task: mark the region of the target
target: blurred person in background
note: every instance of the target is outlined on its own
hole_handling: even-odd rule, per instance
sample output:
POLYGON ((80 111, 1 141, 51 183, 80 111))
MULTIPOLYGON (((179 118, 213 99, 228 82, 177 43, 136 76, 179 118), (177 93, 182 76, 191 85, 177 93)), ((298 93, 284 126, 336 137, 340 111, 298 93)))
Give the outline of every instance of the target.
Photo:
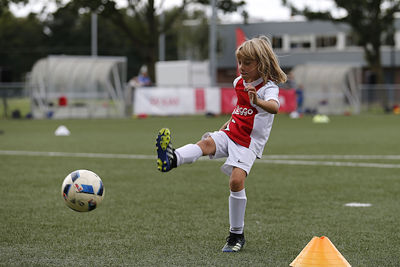
POLYGON ((143 65, 140 69, 138 76, 137 76, 133 78, 129 81, 130 86, 134 88, 139 87, 147 87, 152 86, 152 82, 148 74, 148 71, 147 66, 143 65))

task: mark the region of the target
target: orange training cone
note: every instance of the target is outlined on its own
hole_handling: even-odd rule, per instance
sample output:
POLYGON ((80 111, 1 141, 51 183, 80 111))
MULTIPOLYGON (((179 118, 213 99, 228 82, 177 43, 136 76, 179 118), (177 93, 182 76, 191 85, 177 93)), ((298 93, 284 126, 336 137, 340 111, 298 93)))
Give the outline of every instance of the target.
POLYGON ((347 261, 336 248, 330 240, 327 237, 323 236, 321 237, 314 237, 293 261, 289 266, 296 267, 352 267, 347 261))

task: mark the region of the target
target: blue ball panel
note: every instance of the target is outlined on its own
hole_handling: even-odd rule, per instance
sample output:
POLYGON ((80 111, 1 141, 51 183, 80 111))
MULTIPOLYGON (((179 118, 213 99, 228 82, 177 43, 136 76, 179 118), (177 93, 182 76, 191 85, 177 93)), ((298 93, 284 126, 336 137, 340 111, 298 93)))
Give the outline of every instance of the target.
POLYGON ((92 185, 88 185, 82 184, 81 183, 82 191, 79 192, 82 193, 94 194, 94 190, 92 185))
POLYGON ((103 184, 100 180, 100 187, 97 193, 97 195, 102 196, 103 194, 103 184))
POLYGON ((73 182, 75 182, 77 178, 78 179, 80 176, 79 171, 75 171, 77 172, 73 172, 71 175, 71 178, 73 182))

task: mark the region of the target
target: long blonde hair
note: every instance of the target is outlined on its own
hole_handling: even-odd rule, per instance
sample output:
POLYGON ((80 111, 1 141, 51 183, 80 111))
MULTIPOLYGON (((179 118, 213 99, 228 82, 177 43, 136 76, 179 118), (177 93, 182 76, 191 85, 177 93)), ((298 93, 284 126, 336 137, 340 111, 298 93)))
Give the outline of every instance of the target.
POLYGON ((266 83, 270 80, 274 81, 276 84, 283 83, 287 80, 287 77, 280 67, 277 57, 273 51, 272 47, 269 40, 266 36, 259 36, 261 37, 251 39, 246 41, 239 46, 236 51, 236 56, 237 60, 241 59, 250 60, 255 60, 257 63, 257 69, 260 75, 263 79, 264 83, 266 83))

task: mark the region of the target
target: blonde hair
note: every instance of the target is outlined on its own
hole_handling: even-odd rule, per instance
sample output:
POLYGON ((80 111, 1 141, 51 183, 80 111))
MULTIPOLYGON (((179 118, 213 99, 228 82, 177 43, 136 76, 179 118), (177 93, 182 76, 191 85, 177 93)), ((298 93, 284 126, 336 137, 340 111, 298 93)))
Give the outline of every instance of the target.
POLYGON ((260 75, 263 79, 264 83, 266 83, 271 80, 278 84, 286 81, 287 77, 280 67, 277 57, 273 51, 272 47, 269 40, 266 36, 259 36, 261 37, 251 39, 246 41, 239 46, 236 51, 236 56, 237 60, 241 59, 248 60, 255 60, 257 63, 257 68, 260 75))

